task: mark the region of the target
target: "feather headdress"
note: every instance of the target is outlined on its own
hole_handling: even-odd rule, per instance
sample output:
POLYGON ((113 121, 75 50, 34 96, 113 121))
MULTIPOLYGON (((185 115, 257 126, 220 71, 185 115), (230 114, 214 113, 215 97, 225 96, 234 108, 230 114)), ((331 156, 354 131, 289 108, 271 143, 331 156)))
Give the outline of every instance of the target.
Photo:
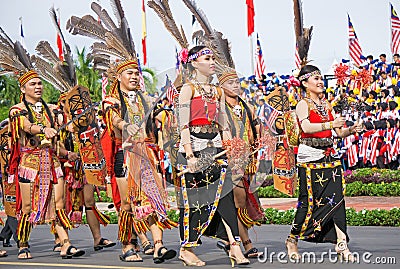
POLYGON ((107 71, 110 79, 114 79, 115 73, 120 73, 129 68, 138 68, 138 63, 134 44, 126 17, 123 9, 120 0, 111 0, 111 6, 118 23, 115 23, 107 11, 96 2, 92 2, 91 8, 101 20, 101 24, 90 15, 86 15, 81 18, 73 16, 67 21, 67 29, 74 35, 81 35, 90 37, 99 40, 92 45, 90 55, 93 59, 95 69, 102 71, 107 71))
POLYGON ((216 61, 216 71, 220 84, 222 84, 228 80, 232 78, 238 78, 235 68, 234 62, 231 55, 231 51, 229 41, 223 37, 223 33, 214 29, 213 29, 204 12, 196 4, 194 0, 182 0, 195 17, 199 23, 203 30, 193 33, 192 39, 197 39, 199 44, 205 45, 213 51, 216 61))
POLYGON ((61 61, 51 46, 47 41, 40 41, 36 47, 36 51, 37 51, 40 57, 36 56, 32 56, 32 60, 35 67, 40 74, 44 79, 50 83, 57 89, 62 92, 67 92, 77 84, 75 68, 71 51, 70 46, 66 42, 63 35, 58 23, 58 19, 53 6, 49 11, 50 16, 52 21, 56 28, 57 33, 60 37, 62 44, 64 57, 65 61, 61 61))
POLYGON ((138 69, 138 62, 136 54, 135 47, 128 23, 123 9, 120 0, 111 0, 111 5, 117 22, 114 22, 109 13, 96 2, 91 2, 91 9, 94 11, 101 21, 100 23, 90 15, 86 15, 81 18, 73 16, 67 21, 67 30, 74 35, 81 35, 93 38, 99 41, 93 43, 89 57, 93 59, 94 68, 102 73, 106 73, 112 84, 110 88, 110 95, 115 95, 117 90, 117 84, 116 75, 130 68, 138 69))
POLYGON ((169 0, 149 0, 147 4, 151 8, 152 8, 159 17, 167 30, 179 44, 181 48, 181 51, 179 55, 180 65, 181 63, 183 67, 180 73, 177 77, 174 82, 175 87, 179 90, 181 86, 185 83, 186 80, 189 75, 187 71, 187 57, 189 44, 182 26, 178 27, 173 17, 169 4, 169 0))
POLYGON ((310 45, 313 27, 307 28, 303 28, 303 20, 302 5, 301 0, 293 0, 294 8, 294 26, 297 46, 298 46, 300 61, 301 59, 301 66, 305 65, 309 62, 308 57, 308 53, 310 45))
POLYGON ((31 57, 19 41, 13 42, 10 37, 6 34, 4 30, 0 26, 0 65, 4 70, 1 71, 0 75, 9 74, 17 75, 20 86, 22 86, 30 80, 34 78, 39 78, 38 73, 34 69, 31 57))

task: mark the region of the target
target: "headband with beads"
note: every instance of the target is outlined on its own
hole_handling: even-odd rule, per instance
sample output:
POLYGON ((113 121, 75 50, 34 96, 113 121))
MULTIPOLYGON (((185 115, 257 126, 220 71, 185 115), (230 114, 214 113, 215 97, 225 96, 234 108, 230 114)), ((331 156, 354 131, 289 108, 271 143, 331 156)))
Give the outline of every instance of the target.
POLYGON ((312 76, 319 75, 321 75, 321 72, 318 70, 314 70, 316 71, 313 71, 309 73, 307 73, 299 77, 299 80, 302 81, 307 79, 312 76))
POLYGON ((204 49, 196 53, 189 56, 188 58, 188 62, 192 62, 191 61, 195 60, 201 56, 206 55, 211 55, 214 53, 209 49, 204 49))

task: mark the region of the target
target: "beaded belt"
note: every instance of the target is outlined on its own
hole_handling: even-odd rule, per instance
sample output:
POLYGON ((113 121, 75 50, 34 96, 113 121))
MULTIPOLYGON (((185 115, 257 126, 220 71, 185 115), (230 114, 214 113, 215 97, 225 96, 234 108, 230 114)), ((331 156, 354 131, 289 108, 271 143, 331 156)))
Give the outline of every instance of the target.
POLYGON ((197 133, 218 133, 219 131, 218 127, 213 125, 200 125, 196 126, 190 126, 190 132, 197 133))
POLYGON ((328 147, 333 145, 333 139, 331 138, 300 138, 300 143, 308 146, 315 147, 328 147))

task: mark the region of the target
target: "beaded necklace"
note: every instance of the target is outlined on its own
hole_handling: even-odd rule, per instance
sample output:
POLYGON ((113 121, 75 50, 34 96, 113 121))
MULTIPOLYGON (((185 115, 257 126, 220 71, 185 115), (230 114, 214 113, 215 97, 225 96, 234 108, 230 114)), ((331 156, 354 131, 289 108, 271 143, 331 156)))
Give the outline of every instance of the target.
MULTIPOLYGON (((239 102, 239 104, 241 107, 242 114, 240 118, 233 110, 234 107, 230 105, 227 101, 228 107, 230 113, 233 117, 235 122, 239 125, 240 130, 239 131, 239 138, 240 136, 243 140, 248 142, 249 141, 248 132, 248 124, 250 124, 246 115, 245 109, 243 103, 239 102)), ((233 136, 236 136, 236 134, 233 134, 233 136)))
POLYGON ((324 99, 321 100, 321 104, 320 105, 316 103, 313 99, 309 98, 309 104, 311 104, 311 108, 315 111, 316 111, 319 116, 320 116, 323 121, 328 121, 329 119, 328 108, 326 100, 324 99))
POLYGON ((141 101, 139 96, 137 95, 138 100, 139 98, 138 102, 133 103, 128 100, 129 98, 127 94, 123 92, 122 92, 124 99, 125 104, 128 110, 128 115, 130 123, 139 124, 144 114, 144 110, 143 105, 141 101), (132 106, 136 106, 137 107, 137 111, 132 110, 135 108, 132 106))
POLYGON ((218 93, 214 85, 209 85, 211 90, 207 91, 206 91, 203 86, 201 86, 199 82, 195 79, 193 79, 192 82, 195 87, 195 91, 196 89, 200 94, 204 103, 205 110, 207 119, 210 123, 212 122, 216 122, 219 109, 219 98, 218 93), (213 119, 209 118, 208 103, 212 104, 213 103, 217 104, 216 105, 216 109, 215 114, 213 119))

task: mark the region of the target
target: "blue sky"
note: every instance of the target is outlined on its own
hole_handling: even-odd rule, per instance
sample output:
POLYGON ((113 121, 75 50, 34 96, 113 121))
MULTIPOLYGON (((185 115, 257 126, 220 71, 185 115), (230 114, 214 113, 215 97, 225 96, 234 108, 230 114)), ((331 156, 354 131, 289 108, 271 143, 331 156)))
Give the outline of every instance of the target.
MULTIPOLYGON (((348 58, 347 27, 347 12, 349 14, 365 55, 372 54, 377 58, 380 53, 386 53, 391 60, 390 45, 390 13, 388 0, 303 0, 304 27, 312 25, 314 28, 309 55, 312 62, 326 72, 335 59, 339 61, 343 58, 348 58)), ((23 23, 26 47, 31 54, 39 40, 48 40, 56 49, 56 37, 55 30, 50 21, 48 10, 54 3, 55 8, 60 8, 62 25, 64 30, 67 19, 72 15, 82 16, 89 13, 94 14, 90 8, 91 1, 83 0, 42 0, 38 1, 26 0, 11 1, 7 0, 0 0, 2 7, 0 11, 0 26, 14 39, 19 39, 19 17, 23 16, 23 23)), ((293 24, 293 0, 254 0, 255 9, 255 29, 259 34, 267 68, 267 72, 275 71, 281 74, 288 74, 294 67, 294 50, 295 42, 293 24)), ((198 5, 203 9, 214 28, 222 31, 231 42, 233 56, 238 71, 243 74, 248 75, 252 74, 250 57, 255 53, 250 48, 250 41, 247 35, 245 0, 197 0, 198 5)), ((147 35, 148 66, 160 72, 175 66, 175 49, 176 43, 153 11, 147 7, 147 35)), ((122 0, 122 4, 132 30, 137 49, 141 52, 141 0, 122 0)), ((171 9, 178 24, 182 24, 188 37, 191 33, 191 15, 181 0, 170 0, 171 9)), ((70 45, 89 48, 92 40, 88 38, 73 36, 65 32, 66 40, 70 45)), ((397 11, 400 12, 400 0, 391 1, 397 11)), ((108 0, 101 0, 100 5, 110 8, 108 0)))

